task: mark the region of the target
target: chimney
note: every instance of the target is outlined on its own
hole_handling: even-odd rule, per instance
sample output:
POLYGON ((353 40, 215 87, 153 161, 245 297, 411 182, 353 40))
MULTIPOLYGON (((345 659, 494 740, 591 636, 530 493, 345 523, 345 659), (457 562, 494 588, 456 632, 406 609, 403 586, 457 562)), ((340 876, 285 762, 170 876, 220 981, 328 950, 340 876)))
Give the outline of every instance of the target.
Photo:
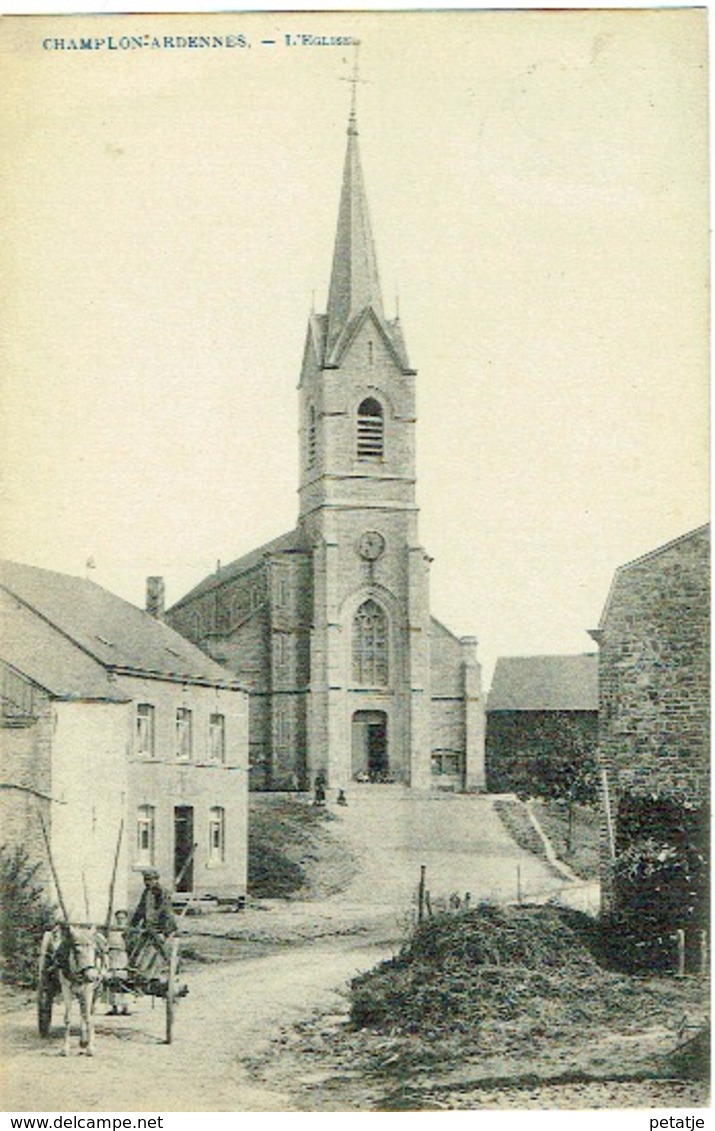
POLYGON ((158 620, 163 620, 165 609, 165 585, 163 577, 152 576, 147 578, 146 587, 146 611, 158 620))

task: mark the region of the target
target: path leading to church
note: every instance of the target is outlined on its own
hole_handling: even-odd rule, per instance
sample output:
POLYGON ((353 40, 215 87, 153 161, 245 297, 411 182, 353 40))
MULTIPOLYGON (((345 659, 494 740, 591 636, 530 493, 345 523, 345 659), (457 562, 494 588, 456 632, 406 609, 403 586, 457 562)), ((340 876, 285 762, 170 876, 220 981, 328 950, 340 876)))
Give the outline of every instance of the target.
MULTIPOLYGON (((279 1035, 279 1030, 317 1011, 346 1012, 346 983, 355 974, 395 952, 410 911, 421 864, 426 864, 428 886, 434 897, 469 891, 473 898, 516 899, 518 878, 524 898, 546 899, 565 887, 562 879, 514 844, 494 812, 492 798, 459 796, 420 798, 399 787, 357 787, 348 797, 348 808, 336 810, 335 835, 344 836, 361 863, 357 875, 345 892, 322 901, 297 901, 249 911, 243 916, 212 916, 218 933, 234 922, 248 939, 253 924, 282 920, 283 940, 292 934, 306 943, 256 957, 190 970, 190 995, 180 1006, 175 1045, 162 1044, 164 1013, 147 999, 139 1000, 130 1019, 98 1016, 96 1057, 61 1057, 60 1010, 56 1005, 54 1035, 46 1042, 37 1038, 33 1003, 4 1014, 3 1100, 5 1110, 82 1112, 202 1110, 293 1111, 292 1096, 252 1079, 247 1063, 279 1035), (306 923, 329 938, 307 941, 306 923)), ((244 944, 239 936, 234 944, 238 954, 244 944)))
POLYGON ((598 901, 597 885, 568 883, 544 862, 515 844, 494 809, 494 796, 444 793, 427 797, 396 785, 354 785, 348 795, 348 808, 333 807, 340 823, 335 834, 344 836, 361 863, 357 876, 338 900, 408 909, 414 896, 422 863, 426 866, 427 887, 434 898, 469 892, 473 900, 492 899, 500 902, 521 899, 542 902, 554 897, 585 910, 597 910, 598 901))

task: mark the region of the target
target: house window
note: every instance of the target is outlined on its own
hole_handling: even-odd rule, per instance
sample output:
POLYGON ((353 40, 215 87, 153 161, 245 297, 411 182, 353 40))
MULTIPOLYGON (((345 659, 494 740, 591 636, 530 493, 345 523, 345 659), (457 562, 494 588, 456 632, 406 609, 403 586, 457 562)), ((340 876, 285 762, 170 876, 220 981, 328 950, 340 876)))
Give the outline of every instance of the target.
POLYGON ((311 405, 309 410, 308 419, 307 446, 307 463, 309 468, 313 468, 316 464, 317 450, 317 416, 315 407, 311 405))
POLYGON ((381 606, 373 598, 362 603, 355 616, 353 626, 353 679, 362 686, 383 687, 388 684, 388 638, 387 617, 381 606))
POLYGON ((136 863, 142 866, 152 866, 155 862, 155 808, 150 805, 143 805, 138 807, 137 820, 136 863))
POLYGON ((153 757, 155 752, 155 709, 151 704, 139 703, 136 709, 136 728, 135 749, 138 756, 153 757))
POLYGON ((191 710, 184 708, 178 708, 176 712, 176 758, 186 760, 191 759, 192 749, 192 714, 191 710))
POLYGON ((444 775, 455 776, 462 774, 462 756, 459 752, 439 751, 432 753, 431 760, 431 769, 433 775, 444 775))
POLYGON ((384 453, 384 426, 383 409, 380 403, 373 398, 367 398, 359 405, 357 417, 357 459, 362 460, 382 459, 384 453))
POLYGON ((212 807, 209 811, 209 824, 208 828, 209 836, 208 855, 209 863, 214 864, 224 863, 225 857, 225 810, 221 807, 212 807))
POLYGON ((250 607, 252 611, 258 608, 262 602, 262 592, 260 583, 257 582, 253 584, 250 590, 250 607))
POLYGON ((208 752, 209 760, 223 763, 225 760, 225 719, 224 715, 217 713, 212 713, 209 718, 209 750, 208 752))
POLYGON ((283 633, 277 633, 274 637, 276 664, 279 668, 285 665, 287 657, 287 636, 283 633))
POLYGON ((276 608, 285 608, 288 604, 289 589, 288 580, 286 577, 277 577, 275 593, 276 595, 276 608))

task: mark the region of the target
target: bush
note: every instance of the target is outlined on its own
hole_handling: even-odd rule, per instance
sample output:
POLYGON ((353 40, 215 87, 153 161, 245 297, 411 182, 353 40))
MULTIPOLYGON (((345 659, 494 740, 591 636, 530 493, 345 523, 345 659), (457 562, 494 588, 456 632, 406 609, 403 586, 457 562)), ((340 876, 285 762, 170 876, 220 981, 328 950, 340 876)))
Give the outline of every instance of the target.
POLYGON ((1 846, 0 851, 0 948, 3 959, 2 975, 4 980, 21 986, 34 986, 36 982, 37 962, 42 935, 54 922, 53 909, 47 900, 42 887, 34 881, 40 865, 30 865, 27 853, 22 847, 1 846))
POLYGON ((703 810, 664 796, 635 796, 627 793, 619 804, 617 857, 614 866, 614 910, 608 925, 613 947, 620 951, 622 964, 628 969, 672 970, 676 960, 675 930, 682 929, 686 932, 687 964, 690 969, 698 969, 700 957, 700 932, 707 929, 709 920, 708 897, 709 882, 707 813, 703 810))

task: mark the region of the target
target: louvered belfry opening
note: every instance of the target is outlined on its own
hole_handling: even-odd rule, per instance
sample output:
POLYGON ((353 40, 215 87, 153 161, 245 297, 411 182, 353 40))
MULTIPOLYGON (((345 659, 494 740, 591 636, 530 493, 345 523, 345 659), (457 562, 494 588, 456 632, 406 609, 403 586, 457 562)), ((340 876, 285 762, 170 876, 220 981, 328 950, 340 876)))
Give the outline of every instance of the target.
POLYGON ((357 419, 357 457, 362 460, 381 459, 384 454, 384 425, 383 410, 381 404, 373 398, 367 398, 359 405, 357 419))

